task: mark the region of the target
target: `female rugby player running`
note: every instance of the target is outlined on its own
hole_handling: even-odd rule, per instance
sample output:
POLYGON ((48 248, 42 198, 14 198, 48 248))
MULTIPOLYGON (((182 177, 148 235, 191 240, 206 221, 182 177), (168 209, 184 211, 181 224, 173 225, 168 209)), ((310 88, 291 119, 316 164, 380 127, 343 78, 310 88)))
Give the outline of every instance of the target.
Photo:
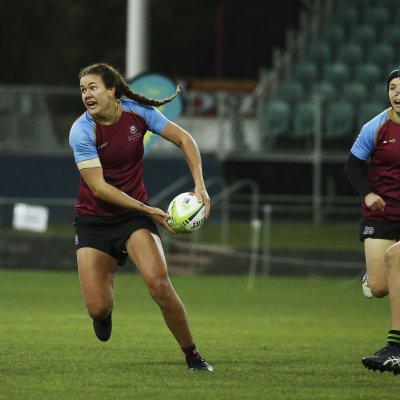
POLYGON ((75 238, 78 269, 82 293, 88 312, 92 319, 95 332, 99 340, 107 341, 111 335, 112 325, 113 293, 114 280, 118 265, 124 265, 127 255, 138 269, 151 296, 159 306, 165 321, 184 353, 189 370, 212 371, 212 367, 198 353, 191 333, 185 308, 170 281, 162 246, 156 224, 171 232, 167 222, 168 214, 158 208, 152 207, 146 203, 148 199, 142 176, 143 148, 143 135, 149 130, 178 146, 182 151, 194 180, 196 196, 205 204, 207 218, 210 212, 210 199, 204 184, 201 159, 197 145, 189 133, 168 119, 155 108, 173 100, 179 91, 169 98, 160 101, 152 100, 132 91, 121 74, 113 67, 102 62, 83 68, 79 74, 82 99, 87 111, 73 123, 70 133, 70 143, 80 175, 80 187, 76 205, 75 238))
POLYGON ((362 363, 369 369, 392 372, 396 374, 400 373, 400 217, 400 70, 394 70, 389 75, 387 81, 387 90, 390 106, 363 126, 352 148, 346 164, 346 172, 350 181, 364 199, 361 207, 363 218, 360 224, 360 238, 364 243, 367 273, 363 281, 363 291, 366 296, 380 298, 389 294, 392 322, 391 329, 388 333, 387 345, 373 355, 362 359, 362 363))

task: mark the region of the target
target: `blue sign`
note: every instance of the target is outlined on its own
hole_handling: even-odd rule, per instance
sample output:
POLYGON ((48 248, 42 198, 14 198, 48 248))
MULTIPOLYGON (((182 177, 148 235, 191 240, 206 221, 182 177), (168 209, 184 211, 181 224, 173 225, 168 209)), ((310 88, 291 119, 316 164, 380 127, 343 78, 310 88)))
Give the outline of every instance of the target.
MULTIPOLYGON (((129 84, 132 89, 148 98, 160 100, 170 97, 175 93, 177 84, 171 79, 165 76, 158 74, 153 74, 150 73, 146 74, 142 74, 132 79, 129 84)), ((181 97, 179 94, 174 100, 157 108, 170 120, 173 121, 181 115, 183 107, 183 102, 181 97)), ((144 155, 146 156, 154 144, 160 137, 148 131, 145 135, 144 140, 144 155)))

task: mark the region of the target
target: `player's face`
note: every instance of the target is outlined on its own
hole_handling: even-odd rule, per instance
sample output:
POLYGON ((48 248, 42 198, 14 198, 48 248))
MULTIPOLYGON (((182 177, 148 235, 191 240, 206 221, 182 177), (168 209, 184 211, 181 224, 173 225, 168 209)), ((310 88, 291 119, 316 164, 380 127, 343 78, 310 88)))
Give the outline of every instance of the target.
POLYGON ((86 75, 81 78, 80 83, 80 87, 82 96, 82 100, 87 110, 92 117, 97 118, 102 118, 106 119, 111 109, 113 104, 115 104, 114 88, 110 89, 106 88, 102 79, 100 75, 86 75))
POLYGON ((390 81, 388 90, 388 94, 391 105, 395 112, 400 114, 400 80, 399 78, 395 78, 390 81))

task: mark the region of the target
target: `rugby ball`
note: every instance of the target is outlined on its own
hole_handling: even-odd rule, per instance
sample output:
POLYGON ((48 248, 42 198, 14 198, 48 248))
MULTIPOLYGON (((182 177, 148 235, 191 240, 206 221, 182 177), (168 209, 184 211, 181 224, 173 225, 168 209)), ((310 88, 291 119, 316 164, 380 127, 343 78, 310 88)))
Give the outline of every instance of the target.
POLYGON ((199 229, 205 223, 205 207, 203 203, 198 201, 195 193, 189 192, 185 192, 176 196, 170 203, 167 211, 170 217, 168 223, 172 230, 176 233, 190 233, 199 229))

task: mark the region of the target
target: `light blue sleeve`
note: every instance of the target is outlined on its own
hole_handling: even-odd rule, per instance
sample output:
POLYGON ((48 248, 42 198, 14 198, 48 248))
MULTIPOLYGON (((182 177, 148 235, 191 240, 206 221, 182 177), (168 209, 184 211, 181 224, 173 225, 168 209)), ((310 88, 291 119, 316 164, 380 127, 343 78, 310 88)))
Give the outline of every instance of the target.
POLYGON ((148 115, 148 122, 149 130, 154 133, 159 134, 163 131, 166 126, 168 122, 168 120, 159 110, 154 108, 155 107, 151 107, 149 110, 148 115))
POLYGON ((84 114, 73 124, 70 131, 69 142, 70 146, 73 151, 75 163, 92 159, 97 158, 98 154, 95 141, 94 124, 87 120, 84 114))
POLYGON ((134 112, 140 115, 146 122, 148 126, 148 130, 156 134, 160 134, 166 126, 169 120, 157 109, 155 107, 145 106, 135 102, 135 101, 128 99, 120 99, 120 100, 124 109, 134 112))
POLYGON ((381 113, 368 122, 361 128, 360 132, 353 145, 351 149, 351 153, 358 158, 362 160, 366 160, 369 158, 375 147, 375 140, 378 132, 381 126, 388 120, 387 110, 381 113))

